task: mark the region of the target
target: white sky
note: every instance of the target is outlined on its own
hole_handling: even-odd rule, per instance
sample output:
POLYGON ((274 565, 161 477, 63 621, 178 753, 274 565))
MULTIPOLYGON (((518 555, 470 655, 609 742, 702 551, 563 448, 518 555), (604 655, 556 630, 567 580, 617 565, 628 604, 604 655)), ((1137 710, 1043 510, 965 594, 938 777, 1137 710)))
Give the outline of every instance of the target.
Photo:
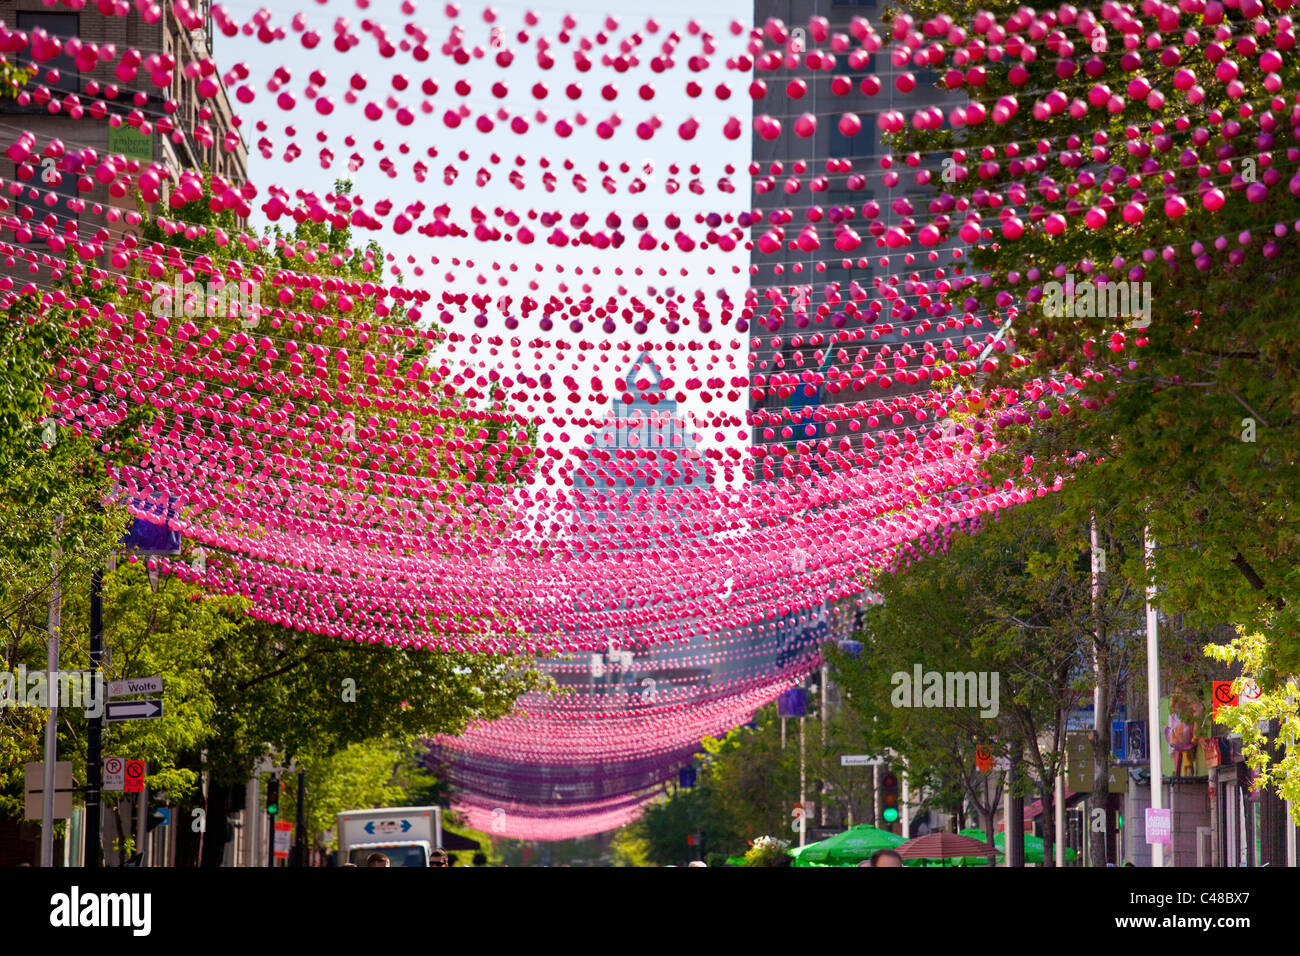
MULTIPOLYGON (((749 25, 753 6, 733 0, 704 5, 674 0, 651 5, 661 30, 646 33, 646 7, 619 2, 493 3, 516 60, 503 70, 488 56, 462 67, 438 51, 455 21, 465 27, 466 46, 489 46, 491 27, 480 18, 484 5, 468 2, 454 22, 445 18, 442 4, 421 3, 415 18, 430 34, 431 57, 422 64, 400 51, 389 60, 380 56, 369 34, 347 55, 332 48, 334 17, 349 16, 355 30, 366 16, 384 23, 393 42, 403 37, 398 0, 376 0, 366 11, 341 2, 277 8, 271 23, 286 26, 299 8, 324 39, 313 52, 302 48, 297 32, 268 47, 253 38, 216 38, 216 57, 221 73, 242 60, 259 95, 253 104, 237 104, 250 150, 250 178, 260 187, 259 206, 269 185, 328 193, 335 179, 349 176, 369 207, 380 198, 393 198, 395 211, 418 199, 426 204, 425 223, 435 205, 450 203, 454 220, 471 229, 470 207, 528 209, 589 212, 594 227, 616 210, 627 240, 620 251, 551 246, 540 241, 550 230, 528 221, 539 240, 529 245, 405 234, 353 232, 364 243, 374 235, 402 268, 406 283, 441 294, 449 267, 455 274, 454 291, 522 296, 530 279, 540 284, 533 298, 571 294, 577 302, 586 283, 599 303, 622 283, 633 295, 670 286, 686 296, 685 315, 697 288, 706 290, 712 310, 722 287, 740 304, 749 281, 747 251, 646 253, 636 250, 632 216, 644 211, 660 239, 672 239, 662 220, 671 211, 682 217, 682 229, 701 238, 707 227, 693 222, 696 212, 737 213, 749 207, 749 76, 724 69, 724 59, 742 50, 745 40, 727 29, 734 18, 749 25), (485 136, 468 121, 453 131, 442 124, 443 112, 464 102, 477 114, 503 106, 513 114, 547 109, 549 120, 518 136, 503 122, 485 136), (402 128, 388 113, 379 123, 363 118, 364 103, 393 95, 418 109, 426 76, 438 82, 433 112, 402 128), (611 12, 622 22, 610 43, 591 52, 597 64, 584 75, 571 64, 578 37, 596 33, 611 12), (599 54, 633 32, 642 32, 641 65, 622 74, 600 65, 599 54), (700 47, 685 25, 699 14, 719 47, 709 70, 692 74, 685 63, 700 47), (283 112, 265 86, 280 65, 290 70, 297 108, 283 112), (319 116, 303 93, 315 68, 328 76, 323 91, 335 99, 331 116, 319 116), (647 65, 674 29, 682 35, 673 67, 657 75, 647 65), (650 186, 639 194, 601 189, 601 158, 621 185, 640 173, 650 186), (536 65, 533 41, 540 32, 552 39, 556 65, 547 72, 536 65), (551 129, 556 119, 579 110, 591 119, 564 140, 551 129), (625 122, 609 141, 598 138, 594 125, 617 110, 625 122), (548 155, 559 181, 554 193, 544 191, 536 158, 548 155), (359 71, 369 80, 356 106, 342 101, 349 79, 359 71), (525 48, 513 41, 530 8, 542 18, 525 48), (653 114, 663 116, 664 124, 649 142, 637 137, 634 125, 653 114), (566 12, 579 19, 573 42, 563 47, 554 40, 566 12), (570 157, 589 182, 585 195, 574 190, 562 165, 570 157), (689 114, 701 121, 700 133, 689 143, 678 138, 676 127, 689 114), (525 190, 516 190, 507 180, 517 154, 525 155, 525 190), (741 117, 746 132, 735 141, 724 138, 720 128, 732 114, 741 117), (518 262, 519 272, 491 272, 486 287, 473 280, 494 262, 518 262), (698 197, 687 189, 690 163, 699 163, 706 192, 698 197), (663 188, 672 162, 681 165, 681 189, 670 197, 663 188), (736 166, 732 195, 715 189, 728 161, 736 166), (254 145, 263 134, 275 142, 273 158, 264 160, 254 145), (324 144, 336 154, 332 168, 322 169, 316 154, 324 144), (452 162, 461 170, 455 186, 443 185, 443 168, 452 162), (303 152, 295 162, 283 162, 283 150, 295 138, 303 152), (390 178, 378 168, 384 154, 398 165, 398 178, 390 178), (366 158, 363 168, 349 175, 346 158, 356 151, 366 158), (712 91, 721 80, 733 86, 732 98, 720 102, 712 91), (472 185, 480 165, 494 172, 485 189, 472 185), (695 78, 706 90, 697 100, 687 96, 684 85, 695 78), (636 91, 647 80, 655 86, 655 99, 644 103, 636 91), (410 172, 417 158, 430 168, 423 185, 410 172), (584 95, 575 103, 564 94, 566 85, 580 81, 584 95), (599 90, 608 81, 617 84, 619 97, 607 103, 599 90), (544 101, 534 100, 530 88, 541 80, 551 92, 544 101), (412 82, 404 92, 396 92, 389 81, 400 72, 412 82), (472 83, 472 93, 462 99, 452 88, 460 78, 472 83), (489 91, 498 80, 510 87, 504 100, 489 91), (513 280, 505 290, 495 284, 500 274, 513 280), (269 124, 265 135, 254 128, 259 118, 269 124), (654 164, 653 179, 642 172, 646 161, 654 164), (370 148, 376 139, 385 141, 383 153, 370 148), (618 173, 621 162, 631 163, 632 173, 618 173), (497 166, 488 161, 493 150, 503 158, 497 166), (439 150, 436 159, 424 154, 430 144, 439 150), (356 147, 344 145, 349 132, 356 136, 356 147), (412 148, 407 155, 397 152, 403 140, 412 148), (458 159, 460 149, 470 150, 469 161, 458 159), (323 128, 329 142, 316 141, 323 128), (630 274, 639 265, 648 275, 630 274)), ((673 365, 684 353, 654 353, 678 378, 745 375, 749 336, 720 325, 715 314, 713 331, 705 336, 693 325, 671 336, 660 325, 649 330, 646 341, 718 341, 723 349, 686 352, 699 366, 673 365)), ((609 382, 630 362, 630 353, 572 350, 564 351, 558 378, 570 373, 585 386, 594 374, 609 382)), ((513 334, 491 313, 487 334, 612 341, 642 341, 627 325, 608 337, 592 322, 576 337, 560 322, 550 333, 540 333, 537 312, 513 334)), ((739 401, 704 404, 693 390, 681 410, 688 414, 737 416, 724 432, 726 444, 748 444, 743 388, 739 401)), ((559 356, 552 346, 537 356, 522 348, 520 361, 530 373, 545 371, 559 356)), ((601 418, 608 406, 569 409, 562 395, 549 416, 601 418)), ((548 426, 541 430, 562 446, 588 430, 548 426)), ((248 20, 262 4, 232 0, 225 7, 237 20, 248 20)), ((472 357, 463 343, 445 356, 478 364, 486 358, 485 347, 472 357)), ((450 328, 466 335, 475 333, 473 305, 450 328)), ((721 444, 715 427, 703 434, 703 446, 721 444)))

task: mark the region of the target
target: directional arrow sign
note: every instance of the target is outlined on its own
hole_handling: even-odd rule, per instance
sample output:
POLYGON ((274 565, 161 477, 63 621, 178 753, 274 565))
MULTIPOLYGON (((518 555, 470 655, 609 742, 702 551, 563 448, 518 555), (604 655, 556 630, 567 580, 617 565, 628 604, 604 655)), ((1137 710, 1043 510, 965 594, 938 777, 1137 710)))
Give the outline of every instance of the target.
POLYGON ((108 696, 112 698, 148 693, 163 693, 163 682, 161 677, 154 676, 143 678, 133 678, 109 683, 108 696))
POLYGON ((144 719, 157 719, 163 717, 163 701, 156 699, 123 701, 107 701, 105 717, 109 722, 118 721, 144 719))
POLYGON ((404 819, 400 821, 392 820, 369 821, 364 825, 364 829, 367 833, 372 835, 377 833, 382 835, 393 834, 399 831, 405 833, 413 827, 408 820, 404 819))

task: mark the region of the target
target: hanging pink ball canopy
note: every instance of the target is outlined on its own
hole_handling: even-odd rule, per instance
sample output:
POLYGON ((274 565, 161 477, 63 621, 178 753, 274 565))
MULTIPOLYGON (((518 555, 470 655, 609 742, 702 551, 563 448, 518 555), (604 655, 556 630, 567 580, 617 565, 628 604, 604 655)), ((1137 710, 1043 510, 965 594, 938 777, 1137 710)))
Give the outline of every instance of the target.
MULTIPOLYGON (((981 465, 1006 433, 1097 411, 1098 399, 1072 397, 1122 358, 1136 366, 1154 329, 1120 331, 1085 349, 1094 366, 995 389, 982 385, 987 372, 1028 364, 1015 342, 1047 297, 1085 282, 1153 282, 1179 268, 1208 272, 1290 252, 1300 217, 1264 222, 1259 213, 1300 196, 1300 115, 1291 2, 1187 0, 914 20, 744 24, 567 15, 403 3, 382 15, 360 0, 356 16, 259 11, 244 22, 214 3, 212 28, 265 48, 265 62, 183 61, 169 53, 0 27, 0 55, 38 67, 17 98, 24 108, 230 152, 248 148, 257 181, 202 176, 74 141, 12 127, 0 140, 15 173, 0 183, 0 306, 28 322, 60 322, 76 333, 46 385, 59 426, 94 436, 142 406, 147 456, 113 475, 133 514, 177 529, 207 560, 149 558, 158 571, 249 600, 252 615, 295 630, 402 648, 547 655, 540 665, 572 694, 529 694, 513 716, 431 744, 475 828, 523 839, 561 839, 630 821, 707 735, 725 733, 816 667, 836 609, 862 602, 875 575, 905 570, 953 533, 1052 489, 989 479, 981 465), (879 155, 875 140, 846 157, 718 162, 729 147, 823 155, 831 141, 945 129, 962 130, 957 149, 879 155), (357 246, 344 248, 196 223, 197 203, 240 219, 354 230, 357 246), (302 162, 346 177, 366 168, 381 192, 320 193, 300 187, 302 162), (927 69, 956 97, 914 108, 891 106, 877 63, 905 95, 927 69), (1118 251, 1107 263, 1070 260, 1073 238, 1101 235, 1118 251), (179 76, 195 91, 198 122, 182 128, 171 92, 179 76), (315 51, 308 70, 279 65, 281 43, 315 51), (86 82, 71 93, 53 65, 70 56, 86 82), (996 247, 998 271, 975 270, 971 253, 996 247), (219 121, 222 110, 252 108, 273 119, 219 121), (101 196, 145 199, 145 212, 104 205, 101 196), (419 256, 374 253, 381 244, 432 250, 419 256), (619 143, 656 154, 634 164, 619 143), (1060 249, 1053 262, 1026 249, 1060 249)), ((205 18, 183 0, 62 0, 65 8, 201 30, 205 18)))

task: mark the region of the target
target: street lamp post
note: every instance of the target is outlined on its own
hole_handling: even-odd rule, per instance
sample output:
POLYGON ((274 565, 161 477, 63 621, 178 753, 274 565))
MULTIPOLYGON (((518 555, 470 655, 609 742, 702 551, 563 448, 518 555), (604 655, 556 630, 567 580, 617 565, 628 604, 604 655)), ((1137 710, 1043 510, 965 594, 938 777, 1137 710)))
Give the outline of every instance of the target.
MULTIPOLYGON (((1163 809, 1163 776, 1161 748, 1157 741, 1156 731, 1159 726, 1159 708, 1160 686, 1158 626, 1155 605, 1156 589, 1153 578, 1146 588, 1147 657, 1148 709, 1149 745, 1151 804, 1153 810, 1163 809)), ((1146 569, 1149 575, 1153 573, 1154 561, 1154 543, 1148 526, 1144 530, 1144 548, 1146 569)), ((1163 843, 1152 843, 1152 867, 1164 867, 1163 843)))

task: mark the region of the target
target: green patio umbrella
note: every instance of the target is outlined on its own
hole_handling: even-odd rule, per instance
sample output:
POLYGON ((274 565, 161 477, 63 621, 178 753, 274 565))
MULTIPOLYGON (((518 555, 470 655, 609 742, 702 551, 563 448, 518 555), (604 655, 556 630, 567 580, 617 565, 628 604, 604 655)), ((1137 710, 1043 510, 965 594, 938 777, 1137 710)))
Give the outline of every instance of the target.
POLYGON ((805 846, 799 854, 797 865, 853 866, 870 857, 876 850, 895 847, 906 841, 904 837, 867 825, 859 825, 817 843, 805 846))
MULTIPOLYGON (((1040 864, 1044 862, 1044 839, 1030 834, 1024 834, 1025 861, 1040 864)), ((982 830, 977 828, 969 828, 959 831, 963 835, 969 836, 982 841, 987 842, 986 836, 982 830)), ((998 848, 999 856, 1005 854, 1005 832, 999 832, 994 839, 994 845, 998 848)), ((1065 857, 1068 862, 1077 859, 1077 852, 1071 848, 1066 847, 1065 857)))
POLYGON ((822 843, 813 843, 800 847, 793 847, 788 851, 794 859, 792 866, 797 867, 825 867, 829 864, 814 861, 806 855, 815 848, 820 847, 822 843))

